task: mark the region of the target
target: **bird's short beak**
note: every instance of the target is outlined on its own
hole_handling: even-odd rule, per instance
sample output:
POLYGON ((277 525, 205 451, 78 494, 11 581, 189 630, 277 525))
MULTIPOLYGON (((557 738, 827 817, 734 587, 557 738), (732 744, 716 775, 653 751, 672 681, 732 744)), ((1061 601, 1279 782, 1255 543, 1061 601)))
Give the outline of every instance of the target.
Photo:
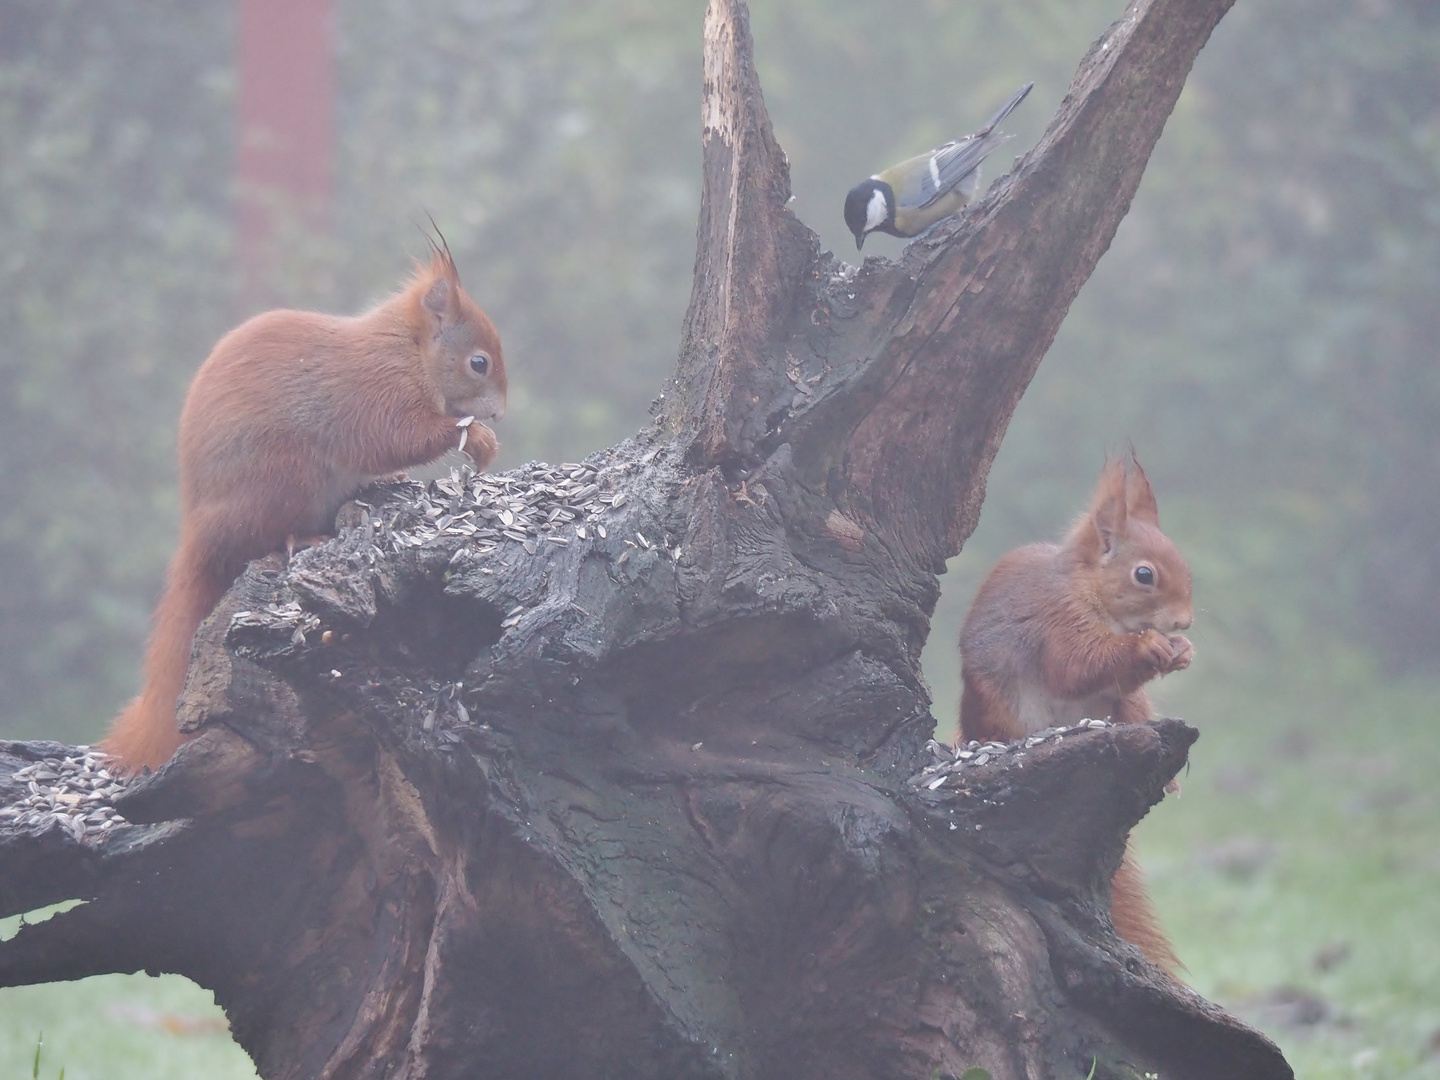
POLYGON ((866 234, 863 232, 856 234, 857 250, 862 250, 866 234))

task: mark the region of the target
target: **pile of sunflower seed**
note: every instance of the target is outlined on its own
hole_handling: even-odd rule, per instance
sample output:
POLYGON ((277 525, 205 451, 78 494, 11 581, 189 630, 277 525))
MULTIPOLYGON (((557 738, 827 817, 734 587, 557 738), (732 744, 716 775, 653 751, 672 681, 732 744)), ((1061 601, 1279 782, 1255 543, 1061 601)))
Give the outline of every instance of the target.
POLYGON ((289 629, 293 631, 292 644, 303 645, 306 641, 306 634, 320 628, 321 622, 319 617, 303 609, 299 603, 294 601, 283 604, 272 604, 257 610, 242 610, 232 614, 230 627, 263 627, 269 629, 289 629))
POLYGON ((566 547, 572 538, 607 537, 607 530, 600 516, 625 504, 625 492, 608 489, 607 479, 594 466, 572 463, 553 466, 543 463, 533 463, 505 473, 463 475, 457 471, 426 484, 408 507, 376 522, 377 543, 393 552, 422 546, 441 537, 461 537, 470 540, 469 552, 483 556, 506 542, 521 543, 528 554, 535 555, 543 542, 566 547))
POLYGON ((927 749, 936 761, 908 779, 909 786, 934 791, 946 787, 960 787, 959 774, 967 768, 983 766, 1009 755, 1014 761, 1023 756, 1023 752, 1047 741, 1090 730, 1102 729, 1111 725, 1106 721, 1095 719, 1083 719, 1074 725, 1044 729, 1021 740, 1009 743, 970 741, 952 748, 933 739, 927 743, 927 749))
MULTIPOLYGON (((625 467, 600 470, 594 465, 569 463, 556 466, 535 462, 505 473, 481 474, 451 470, 449 475, 424 483, 403 481, 389 485, 395 496, 379 507, 356 499, 361 517, 337 538, 342 545, 360 538, 363 550, 350 554, 374 565, 388 552, 397 553, 447 538, 462 538, 469 542, 457 549, 450 560, 451 567, 496 551, 503 543, 519 543, 529 555, 537 554, 542 543, 565 547, 575 539, 608 538, 609 532, 601 518, 627 504, 627 494, 614 488, 625 467)), ((308 634, 321 628, 319 617, 293 602, 233 613, 230 627, 291 630, 291 645, 305 645, 308 634)), ((524 607, 510 611, 504 626, 516 625, 524 607)), ((631 547, 655 547, 637 531, 638 543, 626 540, 631 547)))
POLYGON ((77 841, 103 839, 115 826, 125 824, 125 820, 112 806, 113 799, 124 790, 125 782, 108 771, 106 754, 80 745, 61 758, 43 760, 24 767, 12 774, 12 779, 27 788, 27 794, 15 803, 0 808, 0 823, 16 829, 43 831, 53 827, 63 828, 77 841))

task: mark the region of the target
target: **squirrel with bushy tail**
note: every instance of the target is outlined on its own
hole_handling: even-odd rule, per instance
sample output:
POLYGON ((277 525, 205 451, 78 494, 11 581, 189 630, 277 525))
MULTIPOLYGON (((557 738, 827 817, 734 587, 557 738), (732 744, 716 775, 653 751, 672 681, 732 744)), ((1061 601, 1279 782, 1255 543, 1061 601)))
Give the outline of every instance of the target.
POLYGON ((367 312, 350 318, 285 309, 259 314, 222 337, 194 378, 183 407, 179 431, 181 531, 144 659, 142 691, 117 717, 101 745, 119 771, 131 773, 165 764, 183 740, 175 718, 196 631, 250 560, 330 534, 340 505, 373 479, 434 460, 449 450, 462 449, 481 470, 493 460, 499 445, 484 420, 500 419, 505 412, 507 383, 500 339, 489 318, 461 289, 458 271, 442 239, 405 288, 367 312))
MULTIPOLYGON (((1154 718, 1144 686, 1154 678, 1188 667, 1193 657, 1193 645, 1181 632, 1192 625, 1191 572, 1176 546, 1161 532, 1155 495, 1133 452, 1127 460, 1106 463, 1089 507, 1060 543, 1036 543, 1009 552, 988 574, 965 621, 960 641, 963 685, 960 723, 962 739, 1007 742, 1050 727, 1073 725, 1084 717, 1133 724, 1154 718)), ((1128 848, 1112 883, 1112 919, 1118 933, 1154 962, 1172 971, 1180 964, 1154 913, 1140 871, 1128 848)))

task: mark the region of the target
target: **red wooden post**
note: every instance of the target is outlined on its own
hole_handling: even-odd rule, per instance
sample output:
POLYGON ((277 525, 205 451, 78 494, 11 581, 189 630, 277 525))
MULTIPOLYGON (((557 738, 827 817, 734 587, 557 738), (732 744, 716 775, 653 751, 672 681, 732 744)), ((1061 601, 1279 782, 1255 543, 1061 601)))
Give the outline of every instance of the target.
POLYGON ((330 198, 334 131, 334 0, 240 0, 238 156, 240 248, 247 306, 262 299, 271 266, 271 247, 278 224, 290 218, 318 231, 326 228, 330 198))

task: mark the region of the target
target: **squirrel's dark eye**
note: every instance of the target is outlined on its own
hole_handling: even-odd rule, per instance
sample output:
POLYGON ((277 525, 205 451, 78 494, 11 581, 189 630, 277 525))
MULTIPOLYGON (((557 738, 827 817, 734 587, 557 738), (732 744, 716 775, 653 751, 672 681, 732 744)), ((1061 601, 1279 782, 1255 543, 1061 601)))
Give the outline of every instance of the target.
POLYGON ((1153 586, 1155 582, 1155 572, 1153 568, 1148 565, 1142 564, 1134 569, 1133 574, 1134 580, 1143 586, 1153 586))
POLYGON ((474 373, 480 376, 484 376, 488 373, 490 365, 490 359, 487 354, 480 352, 471 356, 469 362, 471 368, 474 373))

